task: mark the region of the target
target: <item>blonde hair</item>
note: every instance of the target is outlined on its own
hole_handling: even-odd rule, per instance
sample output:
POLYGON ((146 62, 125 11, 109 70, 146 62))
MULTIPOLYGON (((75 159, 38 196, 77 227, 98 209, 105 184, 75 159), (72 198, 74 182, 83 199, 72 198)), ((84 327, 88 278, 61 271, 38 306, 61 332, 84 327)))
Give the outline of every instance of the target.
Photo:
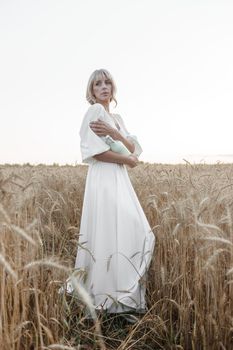
POLYGON ((110 99, 110 103, 112 100, 116 103, 115 108, 117 104, 116 96, 115 98, 116 92, 116 85, 112 76, 106 69, 98 69, 93 72, 90 77, 87 85, 86 96, 87 101, 92 105, 96 103, 96 100, 93 94, 93 85, 95 81, 104 76, 111 81, 112 89, 112 95, 110 99))

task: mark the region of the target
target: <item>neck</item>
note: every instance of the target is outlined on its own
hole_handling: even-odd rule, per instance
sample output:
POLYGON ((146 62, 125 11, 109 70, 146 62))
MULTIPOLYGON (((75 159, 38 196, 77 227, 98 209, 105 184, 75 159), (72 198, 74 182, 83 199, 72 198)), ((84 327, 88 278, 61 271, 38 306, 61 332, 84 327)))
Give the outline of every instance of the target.
POLYGON ((104 107, 107 112, 110 113, 109 108, 109 102, 104 102, 102 101, 97 103, 101 103, 104 107))

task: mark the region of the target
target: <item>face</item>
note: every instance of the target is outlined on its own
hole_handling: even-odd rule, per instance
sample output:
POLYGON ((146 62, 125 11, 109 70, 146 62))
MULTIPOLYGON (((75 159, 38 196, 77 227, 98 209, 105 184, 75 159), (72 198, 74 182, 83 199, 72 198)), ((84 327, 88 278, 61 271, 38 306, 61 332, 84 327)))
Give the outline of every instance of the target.
POLYGON ((98 79, 94 81, 93 86, 93 95, 95 96, 97 104, 98 103, 110 103, 110 100, 112 96, 112 84, 110 79, 108 79, 105 75, 101 75, 103 76, 98 77, 98 79))

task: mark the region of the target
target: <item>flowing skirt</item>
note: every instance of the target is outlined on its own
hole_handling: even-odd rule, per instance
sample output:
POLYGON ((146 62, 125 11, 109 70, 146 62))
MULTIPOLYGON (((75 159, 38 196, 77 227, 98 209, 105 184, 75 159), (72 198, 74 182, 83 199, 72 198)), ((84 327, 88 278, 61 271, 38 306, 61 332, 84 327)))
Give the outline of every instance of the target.
MULTIPOLYGON (((144 312, 148 309, 145 301, 146 277, 153 253, 155 241, 155 237, 152 231, 132 185, 125 165, 98 161, 89 166, 86 181, 84 198, 80 228, 80 233, 75 266, 81 283, 92 298, 92 302, 96 309, 104 309, 112 313, 128 311, 144 312)), ((66 285, 67 292, 72 293, 74 289, 69 279, 66 285)))

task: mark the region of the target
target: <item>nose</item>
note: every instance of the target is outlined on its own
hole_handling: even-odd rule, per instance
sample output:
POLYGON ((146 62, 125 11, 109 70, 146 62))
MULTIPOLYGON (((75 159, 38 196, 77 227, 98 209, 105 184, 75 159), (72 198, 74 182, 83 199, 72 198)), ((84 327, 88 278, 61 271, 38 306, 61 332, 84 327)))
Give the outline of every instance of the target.
POLYGON ((106 84, 107 83, 103 83, 102 90, 103 92, 108 90, 108 88, 106 84))

